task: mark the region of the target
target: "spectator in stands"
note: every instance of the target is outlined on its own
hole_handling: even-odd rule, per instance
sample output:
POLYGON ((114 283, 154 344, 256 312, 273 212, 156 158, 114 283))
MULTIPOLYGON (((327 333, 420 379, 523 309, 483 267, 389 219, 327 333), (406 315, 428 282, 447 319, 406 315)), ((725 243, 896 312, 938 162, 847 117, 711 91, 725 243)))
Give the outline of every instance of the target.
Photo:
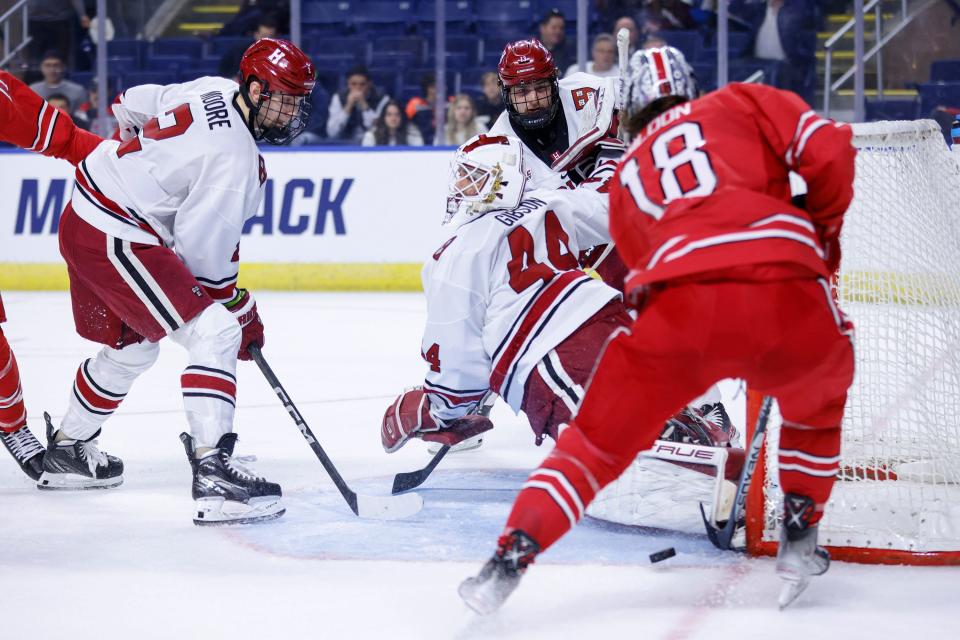
POLYGON ((219 35, 224 36, 239 36, 251 34, 258 26, 259 22, 267 16, 271 16, 276 20, 278 30, 284 33, 290 33, 289 24, 290 19, 289 10, 290 4, 289 0, 243 0, 238 13, 220 30, 219 35))
POLYGON ((405 118, 416 127, 422 139, 429 144, 433 142, 436 128, 435 108, 436 98, 436 82, 434 73, 427 73, 421 79, 420 87, 421 95, 410 98, 405 107, 405 118))
POLYGON ((66 67, 63 54, 51 50, 42 55, 41 70, 44 79, 30 85, 30 88, 42 97, 48 99, 55 94, 61 94, 67 97, 71 104, 79 105, 87 100, 87 92, 83 86, 65 79, 66 67))
POLYGON ((243 54, 251 44, 265 37, 276 38, 279 32, 277 17, 272 14, 266 14, 259 19, 251 41, 234 47, 224 53, 221 57, 218 67, 218 76, 243 81, 239 76, 239 64, 243 54))
POLYGON ((636 51, 639 39, 639 30, 636 21, 631 16, 623 16, 618 18, 614 25, 613 32, 615 37, 621 29, 625 28, 629 31, 628 50, 628 58, 636 51))
POLYGON ((66 61, 73 62, 75 51, 75 37, 77 30, 77 20, 84 30, 90 26, 90 18, 86 12, 83 0, 28 0, 28 30, 31 37, 30 48, 32 61, 36 61, 47 51, 56 48, 66 52, 66 61))
POLYGON ((482 96, 477 104, 477 120, 489 130, 499 117, 504 110, 502 95, 499 84, 499 78, 497 73, 492 71, 484 73, 481 79, 481 84, 482 96))
POLYGON ((764 1, 732 0, 729 13, 751 25, 754 55, 758 60, 777 61, 776 86, 793 91, 809 103, 813 102, 816 79, 815 59, 816 31, 819 20, 818 4, 807 0, 770 0, 764 1))
MULTIPOLYGON (((603 33, 596 36, 593 42, 591 50, 591 58, 586 64, 585 72, 594 75, 604 77, 619 77, 619 72, 616 62, 617 53, 616 46, 616 41, 613 35, 607 33, 603 33)), ((573 64, 567 70, 565 75, 568 76, 579 71, 579 65, 573 64)))
POLYGON ((390 100, 385 106, 380 117, 376 119, 373 128, 365 133, 362 140, 362 146, 423 146, 424 142, 418 129, 409 123, 403 110, 396 101, 390 100))
POLYGON ((364 133, 372 127, 374 121, 381 113, 386 103, 390 100, 389 96, 381 93, 373 84, 365 67, 357 67, 347 73, 347 88, 332 96, 327 124, 327 133, 330 138, 360 142, 364 133))
POLYGON ((65 114, 70 115, 72 110, 69 99, 64 95, 60 93, 50 94, 46 101, 53 107, 65 114))
POLYGON ((539 24, 539 40, 552 54, 558 69, 564 69, 571 63, 570 56, 567 47, 565 29, 565 18, 563 13, 557 9, 552 9, 544 15, 539 24))
POLYGON ((641 29, 645 35, 665 30, 679 30, 692 29, 697 26, 692 14, 690 4, 683 0, 643 0, 641 14, 641 29))
POLYGON ((458 94, 448 108, 445 129, 445 144, 459 146, 472 137, 480 133, 485 133, 488 129, 478 121, 476 108, 473 100, 468 94, 458 94))

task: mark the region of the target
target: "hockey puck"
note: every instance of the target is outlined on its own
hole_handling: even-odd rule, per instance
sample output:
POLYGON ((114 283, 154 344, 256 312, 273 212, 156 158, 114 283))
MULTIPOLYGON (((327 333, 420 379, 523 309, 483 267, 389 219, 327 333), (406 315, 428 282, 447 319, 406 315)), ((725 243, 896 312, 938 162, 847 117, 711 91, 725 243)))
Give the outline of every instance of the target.
POLYGON ((670 547, 654 553, 649 556, 651 563, 657 563, 667 559, 675 556, 677 551, 672 547, 670 547))

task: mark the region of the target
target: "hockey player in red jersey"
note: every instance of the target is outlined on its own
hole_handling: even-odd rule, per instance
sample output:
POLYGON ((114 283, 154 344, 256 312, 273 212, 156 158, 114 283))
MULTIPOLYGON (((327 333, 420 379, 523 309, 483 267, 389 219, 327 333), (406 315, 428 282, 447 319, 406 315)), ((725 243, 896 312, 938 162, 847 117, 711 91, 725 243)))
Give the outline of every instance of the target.
POLYGON ((76 329, 81 336, 106 346, 78 367, 67 412, 57 429, 47 416, 48 443, 39 487, 73 489, 115 487, 122 482, 122 461, 99 450, 96 439, 103 423, 116 410, 138 376, 156 362, 161 338, 168 336, 187 350, 187 363, 180 380, 190 433, 181 435, 193 473, 196 524, 250 522, 282 516, 281 487, 245 471, 233 460, 236 358, 249 359, 248 346, 264 343, 263 326, 252 294, 237 286, 240 235, 245 220, 257 212, 267 175, 255 141, 283 144, 297 135, 306 124, 315 71, 308 57, 290 42, 265 38, 251 45, 241 60, 242 84, 213 76, 169 86, 145 85, 128 89, 114 106, 122 141, 104 141, 79 163, 73 197, 60 219, 60 250, 67 264, 76 329))
MULTIPOLYGON (((63 159, 75 165, 85 158, 103 139, 77 127, 69 116, 56 109, 14 76, 5 71, 0 71, 0 140, 51 157, 63 159)), ((26 474, 36 481, 40 477, 43 447, 26 426, 26 414, 17 362, 2 329, 0 329, 0 440, 26 474)), ((0 324, 6 320, 2 299, 0 299, 0 324)))
POLYGON ((640 450, 652 444, 664 419, 716 380, 728 377, 744 378, 754 390, 777 398, 783 419, 779 448, 780 484, 785 494, 777 572, 785 581, 780 607, 788 605, 814 576, 827 571, 830 555, 817 545, 817 528, 839 467, 840 428, 847 391, 853 376, 852 327, 835 303, 829 280, 840 264, 839 232, 853 194, 854 158, 850 128, 819 117, 796 95, 761 85, 733 84, 692 102, 678 93, 683 70, 672 68, 661 49, 636 53, 631 63, 628 129, 634 140, 611 188, 611 233, 631 271, 625 288, 639 314, 629 330, 616 335, 607 346, 575 418, 562 433, 555 449, 531 476, 517 498, 494 556, 477 576, 462 583, 459 594, 473 609, 486 614, 501 606, 535 558, 575 525, 598 491, 616 478, 640 450), (791 205, 788 173, 798 172, 809 185, 804 210, 791 205))

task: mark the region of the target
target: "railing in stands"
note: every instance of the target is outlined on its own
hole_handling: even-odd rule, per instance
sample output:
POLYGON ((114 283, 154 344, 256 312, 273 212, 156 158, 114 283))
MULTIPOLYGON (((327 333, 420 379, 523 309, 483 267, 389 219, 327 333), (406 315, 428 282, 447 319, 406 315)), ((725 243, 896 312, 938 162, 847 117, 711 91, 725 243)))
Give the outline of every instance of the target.
POLYGON ((883 98, 883 71, 882 56, 878 55, 882 48, 924 11, 935 4, 938 0, 922 0, 911 7, 908 0, 901 0, 900 5, 899 20, 884 33, 882 0, 871 0, 863 6, 862 15, 864 19, 872 10, 874 17, 875 44, 870 49, 855 57, 854 64, 841 75, 836 81, 832 81, 833 50, 838 41, 857 25, 857 15, 850 19, 824 42, 825 54, 824 85, 823 92, 823 115, 830 116, 831 94, 836 91, 856 73, 859 65, 864 65, 872 58, 876 57, 876 82, 877 96, 883 98))
POLYGON ((28 30, 28 13, 27 0, 19 0, 0 17, 0 25, 2 25, 3 41, 3 56, 0 60, 0 67, 5 65, 21 50, 31 42, 28 30), (14 39, 19 35, 20 41, 14 45, 14 39))

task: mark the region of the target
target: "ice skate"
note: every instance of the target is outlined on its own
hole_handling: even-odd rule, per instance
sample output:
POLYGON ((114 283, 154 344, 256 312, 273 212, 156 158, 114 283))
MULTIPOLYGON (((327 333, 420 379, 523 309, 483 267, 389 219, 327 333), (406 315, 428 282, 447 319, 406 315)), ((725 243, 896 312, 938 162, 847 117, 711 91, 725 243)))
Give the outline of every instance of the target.
POLYGON ((42 463, 45 448, 36 438, 25 424, 14 432, 0 432, 0 440, 16 461, 22 470, 33 480, 38 480, 43 472, 42 463))
POLYGON ((96 439, 100 433, 99 429, 91 437, 84 440, 66 439, 57 440, 61 430, 55 430, 49 414, 44 413, 47 435, 47 447, 42 462, 42 471, 37 484, 39 489, 62 490, 101 489, 119 486, 123 481, 123 464, 121 460, 100 450, 96 439))
POLYGON ((539 544, 522 531, 517 530, 500 537, 496 553, 483 567, 478 575, 462 582, 458 589, 458 593, 467 605, 476 612, 483 615, 491 614, 500 607, 518 585, 523 574, 539 552, 539 544))
POLYGON ((244 524, 274 519, 283 515, 285 511, 281 499, 282 492, 279 485, 258 477, 238 463, 233 454, 237 436, 232 432, 222 436, 215 447, 197 458, 194 438, 183 432, 181 436, 193 473, 192 495, 196 506, 194 524, 202 525, 244 524))
POLYGON ((784 582, 779 599, 779 608, 782 610, 791 604, 807 587, 811 577, 822 575, 828 570, 830 563, 829 553, 817 544, 817 525, 807 526, 807 520, 813 511, 813 502, 805 496, 786 494, 785 499, 785 516, 781 532, 776 564, 776 571, 784 582))

